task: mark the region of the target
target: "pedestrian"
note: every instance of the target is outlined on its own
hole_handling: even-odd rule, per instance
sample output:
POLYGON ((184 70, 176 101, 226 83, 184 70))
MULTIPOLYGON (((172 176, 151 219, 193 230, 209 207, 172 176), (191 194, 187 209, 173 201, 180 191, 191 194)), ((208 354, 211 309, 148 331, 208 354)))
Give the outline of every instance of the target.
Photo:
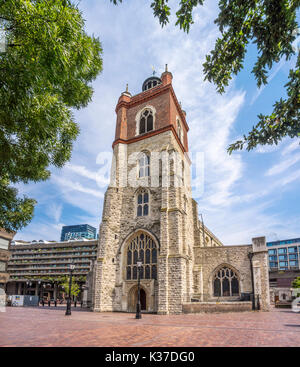
POLYGON ((43 297, 41 302, 43 307, 44 307, 45 303, 43 297))
POLYGON ((74 303, 74 307, 76 307, 77 301, 75 298, 74 303))
POLYGON ((54 302, 55 307, 57 307, 57 299, 55 299, 54 302))
POLYGON ((50 307, 51 303, 50 298, 48 301, 48 307, 50 307))

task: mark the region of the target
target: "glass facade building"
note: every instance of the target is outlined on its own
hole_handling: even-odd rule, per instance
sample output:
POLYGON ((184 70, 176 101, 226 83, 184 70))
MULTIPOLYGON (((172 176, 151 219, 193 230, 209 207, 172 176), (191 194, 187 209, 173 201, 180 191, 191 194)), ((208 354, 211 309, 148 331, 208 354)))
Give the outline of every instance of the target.
POLYGON ((297 239, 292 239, 279 241, 267 242, 268 251, 269 267, 270 271, 300 270, 300 238, 295 238, 297 239))
POLYGON ((60 241, 65 241, 79 239, 85 239, 83 238, 90 239, 96 239, 96 228, 93 227, 87 224, 82 224, 78 225, 62 226, 61 238, 60 241))

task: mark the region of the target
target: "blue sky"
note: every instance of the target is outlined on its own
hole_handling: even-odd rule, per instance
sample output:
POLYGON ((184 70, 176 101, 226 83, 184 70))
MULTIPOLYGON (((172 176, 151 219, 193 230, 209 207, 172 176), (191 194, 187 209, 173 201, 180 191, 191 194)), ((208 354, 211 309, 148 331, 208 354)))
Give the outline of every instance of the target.
POLYGON ((65 225, 88 223, 98 228, 101 221, 103 198, 107 182, 99 179, 99 169, 104 169, 109 163, 101 160, 110 154, 115 131, 115 105, 127 82, 132 95, 141 92, 142 82, 153 73, 150 66, 154 65, 159 76, 167 63, 173 75, 173 88, 187 115, 187 121, 190 127, 189 144, 192 158, 195 152, 204 152, 204 191, 201 196, 194 190, 194 196, 199 204, 199 213, 203 214, 204 222, 223 243, 229 245, 250 243, 252 237, 264 235, 270 240, 300 237, 299 191, 300 175, 300 157, 299 140, 285 139, 277 146, 264 146, 250 152, 238 152, 229 157, 225 149, 255 124, 259 113, 270 113, 274 102, 286 94, 283 86, 287 80, 289 68, 295 64, 295 59, 275 65, 270 72, 270 84, 258 90, 253 76, 250 72, 255 61, 256 51, 254 46, 249 47, 244 69, 232 82, 223 95, 219 95, 212 84, 203 81, 202 65, 206 55, 213 47, 219 31, 213 23, 218 10, 216 1, 209 1, 193 13, 195 22, 188 36, 175 26, 175 18, 171 19, 170 24, 162 29, 153 15, 148 2, 137 0, 126 1, 117 7, 108 1, 82 0, 79 6, 83 10, 87 32, 100 38, 103 48, 103 72, 93 84, 94 92, 93 100, 87 108, 73 112, 82 132, 75 143, 71 161, 61 170, 51 168, 52 176, 47 182, 19 186, 20 192, 38 200, 33 221, 16 235, 14 239, 33 240, 59 240, 61 227, 65 225))

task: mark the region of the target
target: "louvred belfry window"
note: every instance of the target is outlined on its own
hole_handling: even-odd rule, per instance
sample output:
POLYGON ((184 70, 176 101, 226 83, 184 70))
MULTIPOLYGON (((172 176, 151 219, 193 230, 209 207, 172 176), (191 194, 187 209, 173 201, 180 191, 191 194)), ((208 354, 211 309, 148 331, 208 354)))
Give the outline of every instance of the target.
POLYGON ((133 280, 137 279, 137 258, 142 262, 141 273, 140 272, 141 279, 157 279, 157 247, 155 243, 152 238, 148 234, 140 233, 135 237, 131 240, 127 247, 126 260, 127 258, 126 271, 126 280, 133 280))

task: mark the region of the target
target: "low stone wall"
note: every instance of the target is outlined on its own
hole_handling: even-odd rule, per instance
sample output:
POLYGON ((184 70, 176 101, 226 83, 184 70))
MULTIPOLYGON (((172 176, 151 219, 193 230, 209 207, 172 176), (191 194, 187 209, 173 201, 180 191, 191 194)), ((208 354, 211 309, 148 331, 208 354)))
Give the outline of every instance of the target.
POLYGON ((182 307, 183 313, 187 313, 220 312, 236 312, 251 311, 252 309, 252 302, 219 302, 221 303, 213 302, 192 302, 190 303, 184 303, 182 307))

